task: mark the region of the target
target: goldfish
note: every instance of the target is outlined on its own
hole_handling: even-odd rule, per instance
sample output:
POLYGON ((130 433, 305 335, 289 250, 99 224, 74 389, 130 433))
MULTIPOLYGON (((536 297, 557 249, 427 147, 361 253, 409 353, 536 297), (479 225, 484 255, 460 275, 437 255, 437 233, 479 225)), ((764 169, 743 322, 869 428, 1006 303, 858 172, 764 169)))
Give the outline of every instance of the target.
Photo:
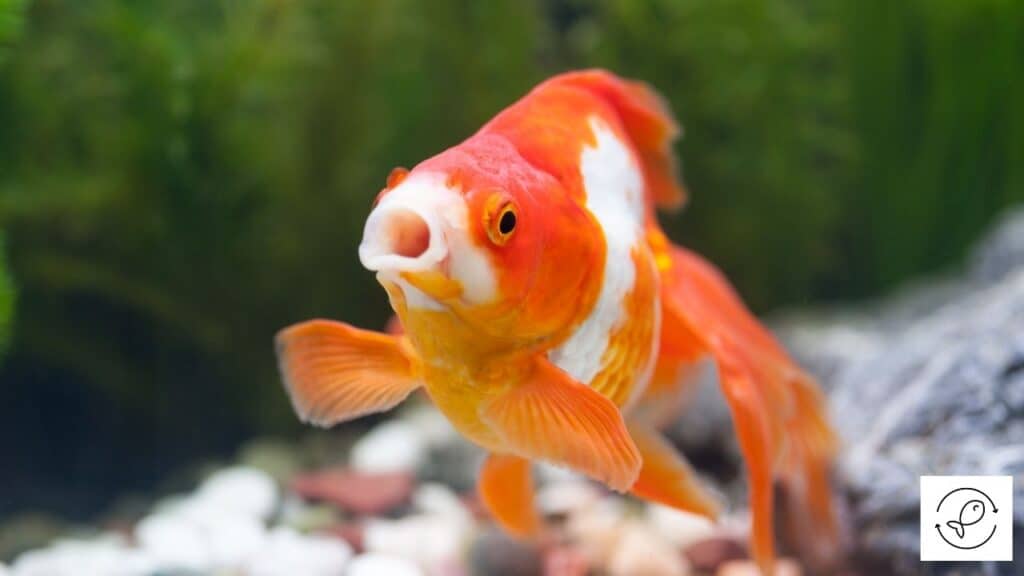
POLYGON ((692 384, 692 368, 706 359, 713 361, 731 414, 749 483, 752 557, 765 572, 774 562, 775 483, 780 481, 795 512, 789 520, 822 542, 830 538, 836 521, 828 476, 837 445, 819 388, 745 306, 721 272, 694 252, 672 244, 658 225, 658 210, 678 210, 687 200, 672 146, 681 132, 666 102, 649 86, 596 69, 554 75, 495 116, 469 138, 410 169, 393 169, 367 217, 357 257, 384 287, 402 332, 380 333, 321 318, 282 329, 275 339, 280 371, 295 411, 303 421, 324 427, 393 408, 420 388, 460 433, 487 452, 478 480, 478 495, 496 522, 513 535, 528 537, 543 529, 535 507, 530 461, 542 461, 573 470, 616 491, 714 519, 723 506, 658 428, 682 391, 692 384))

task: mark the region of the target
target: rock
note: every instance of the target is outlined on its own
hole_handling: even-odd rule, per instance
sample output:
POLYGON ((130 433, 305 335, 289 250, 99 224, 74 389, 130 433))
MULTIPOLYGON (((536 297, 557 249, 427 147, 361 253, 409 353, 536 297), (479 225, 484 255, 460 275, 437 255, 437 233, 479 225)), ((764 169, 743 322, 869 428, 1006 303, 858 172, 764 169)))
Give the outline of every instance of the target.
POLYGON ((92 540, 66 540, 58 541, 46 548, 26 552, 17 558, 10 570, 12 576, 74 576, 82 574, 90 574, 109 576, 146 576, 159 568, 158 562, 141 551, 129 548, 121 537, 116 535, 109 535, 92 540))
POLYGON ((537 507, 547 516, 564 516, 588 507, 598 500, 601 494, 595 486, 580 478, 571 478, 546 484, 539 489, 536 496, 537 507))
POLYGON ((357 557, 352 561, 345 576, 420 576, 424 573, 412 562, 406 559, 382 554, 365 554, 357 557))
POLYGON ((748 556, 745 545, 736 539, 722 536, 718 536, 695 542, 685 548, 684 554, 693 568, 699 571, 713 573, 722 565, 730 561, 746 559, 748 556))
POLYGON ((364 549, 370 553, 376 553, 405 558, 411 560, 431 574, 447 574, 460 569, 462 565, 462 553, 469 534, 469 526, 463 518, 437 514, 416 514, 395 520, 370 520, 364 525, 363 538, 364 549))
MULTIPOLYGON (((716 576, 763 576, 763 574, 754 562, 747 560, 734 560, 725 563, 715 572, 716 576)), ((802 571, 797 563, 790 559, 783 558, 776 561, 773 576, 800 576, 802 571)))
POLYGON ((714 532, 714 524, 705 517, 685 512, 657 504, 649 504, 646 508, 646 518, 651 527, 664 537, 677 548, 684 548, 694 543, 711 537, 714 532))
POLYGON ((401 472, 415 472, 427 455, 428 446, 425 438, 415 426, 401 420, 391 420, 377 426, 355 443, 350 454, 350 465, 355 471, 375 474, 401 472))
POLYGON ((458 433, 441 412, 429 404, 420 404, 401 415, 401 419, 415 429, 418 435, 429 448, 443 446, 458 439, 458 433))
POLYGON ((7 566, 3 563, 0 563, 0 576, 10 576, 11 573, 7 566))
POLYGON ((414 493, 412 499, 413 507, 420 512, 427 514, 438 515, 450 518, 454 521, 468 526, 472 524, 474 519, 472 513, 458 496, 447 487, 443 485, 434 483, 427 483, 418 487, 414 493))
POLYGON ((989 234, 979 242, 973 252, 970 264, 970 277, 976 281, 989 284, 1004 278, 1011 272, 1024 268, 1024 207, 1016 207, 1003 215, 989 234))
POLYGON ((581 550, 567 546, 555 546, 545 551, 543 559, 544 569, 543 574, 547 575, 568 576, 585 576, 590 573, 592 567, 588 555, 581 550))
POLYGON ((649 527, 638 521, 630 521, 621 530, 619 539, 608 560, 607 573, 612 576, 658 575, 663 576, 683 576, 689 573, 688 565, 679 551, 649 527))
POLYGON ((445 485, 460 493, 475 489, 478 472, 481 466, 485 455, 482 449, 472 444, 459 435, 447 442, 430 448, 427 458, 421 464, 418 471, 418 476, 422 482, 432 482, 445 485))
POLYGON ((265 545, 251 556, 245 564, 244 573, 248 576, 289 576, 297 574, 312 576, 341 576, 352 557, 352 548, 346 543, 338 539, 321 535, 303 535, 292 529, 280 527, 271 531, 265 545))
MULTIPOLYGON (((828 383, 833 420, 846 445, 839 462, 839 480, 848 498, 854 541, 851 555, 869 573, 911 574, 920 572, 918 522, 919 476, 927 474, 1020 474, 1024 469, 1024 269, 1019 256, 1024 253, 1024 212, 1018 211, 1006 221, 1014 228, 995 232, 979 251, 971 278, 947 282, 942 299, 933 296, 938 289, 925 287, 923 296, 916 299, 914 289, 867 309, 846 313, 833 323, 819 318, 814 326, 798 325, 805 337, 789 340, 798 357, 810 359, 808 366, 819 366, 813 359, 827 356, 830 372, 818 376, 828 383)), ((1015 535, 1024 539, 1024 485, 1017 484, 1014 495, 1015 535)), ((982 573, 982 566, 965 565, 962 573, 982 573)))
POLYGON ((413 478, 410 472, 370 473, 363 473, 340 469, 330 469, 323 471, 296 476, 291 483, 291 489, 303 498, 328 502, 343 510, 366 515, 380 514, 392 510, 408 501, 413 489, 413 478))
POLYGON ((541 574, 543 560, 540 548, 534 543, 516 540, 495 528, 482 531, 474 541, 469 551, 470 567, 469 573, 474 576, 518 576, 530 574, 541 574))
POLYGON ((593 565, 602 566, 607 564, 610 555, 620 535, 621 528, 625 522, 626 515, 624 505, 620 499, 609 499, 599 500, 594 506, 577 512, 569 516, 565 529, 568 536, 576 545, 590 560, 593 565))
POLYGON ((241 517, 224 516, 203 525, 203 530, 210 553, 211 564, 216 568, 233 568, 243 564, 246 559, 257 552, 265 545, 267 534, 265 526, 261 522, 251 518, 241 517))
MULTIPOLYGON (((260 512, 256 506, 247 506, 238 501, 219 497, 223 486, 207 492, 201 490, 194 495, 164 507, 142 521, 136 528, 136 537, 140 544, 153 555, 172 566, 200 570, 208 567, 213 569, 238 567, 247 557, 263 546, 266 538, 266 530, 263 520, 254 515, 260 512)), ((260 493, 249 490, 254 496, 260 493)), ((245 491, 240 490, 235 499, 245 491)))
POLYGON ((204 538, 202 531, 196 523, 182 516, 172 514, 158 513, 144 518, 135 528, 135 539, 146 554, 156 559, 161 567, 168 568, 204 571, 211 568, 211 552, 204 538))
POLYGON ((218 471, 211 475, 199 487, 195 497, 234 513, 263 520, 269 519, 277 506, 278 492, 277 484, 271 476, 264 472, 255 468, 239 466, 218 471))

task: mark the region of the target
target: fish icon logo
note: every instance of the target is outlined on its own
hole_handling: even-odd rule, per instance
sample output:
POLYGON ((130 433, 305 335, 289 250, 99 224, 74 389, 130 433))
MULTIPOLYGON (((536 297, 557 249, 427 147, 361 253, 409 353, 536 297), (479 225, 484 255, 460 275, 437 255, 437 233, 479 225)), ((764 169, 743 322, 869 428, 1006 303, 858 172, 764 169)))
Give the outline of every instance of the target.
POLYGON ((956 518, 945 521, 945 527, 949 529, 944 533, 942 525, 937 523, 935 527, 942 539, 949 545, 962 550, 970 550, 979 548, 988 542, 994 536, 998 526, 995 522, 985 522, 986 516, 990 511, 993 518, 998 512, 998 508, 990 496, 977 488, 962 487, 951 490, 941 499, 936 510, 937 514, 943 514, 944 510, 949 511, 958 510, 956 518))
POLYGON ((987 561, 1008 562, 1013 560, 1015 485, 1014 477, 1007 475, 929 475, 920 477, 920 502, 919 517, 920 559, 925 562, 987 561))

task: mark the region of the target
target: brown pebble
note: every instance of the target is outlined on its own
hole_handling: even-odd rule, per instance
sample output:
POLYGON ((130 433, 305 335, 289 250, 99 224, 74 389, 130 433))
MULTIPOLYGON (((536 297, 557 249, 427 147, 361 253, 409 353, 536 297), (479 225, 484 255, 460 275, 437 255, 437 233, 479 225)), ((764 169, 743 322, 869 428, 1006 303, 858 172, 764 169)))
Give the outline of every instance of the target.
POLYGON ((292 490, 305 499, 325 502, 333 505, 344 511, 365 515, 375 515, 384 513, 394 509, 408 501, 414 488, 414 480, 412 474, 405 472, 383 473, 362 473, 341 469, 330 469, 322 471, 297 475, 290 484, 292 490))
POLYGON ((685 549, 684 554, 693 569, 698 571, 714 573, 721 565, 729 561, 747 559, 748 555, 745 546, 736 540, 724 537, 714 537, 696 542, 685 549))
POLYGON ((340 524, 326 528, 320 532, 333 536, 345 541, 352 547, 354 552, 358 554, 364 552, 364 527, 358 523, 348 523, 344 524, 340 524))

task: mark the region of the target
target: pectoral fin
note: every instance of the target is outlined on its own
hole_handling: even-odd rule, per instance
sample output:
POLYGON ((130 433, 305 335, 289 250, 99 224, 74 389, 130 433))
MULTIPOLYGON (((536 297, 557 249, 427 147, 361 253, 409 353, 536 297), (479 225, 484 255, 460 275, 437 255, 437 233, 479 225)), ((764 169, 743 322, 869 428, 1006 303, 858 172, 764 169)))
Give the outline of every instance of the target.
POLYGON ((602 482, 617 491, 625 492, 635 484, 641 465, 640 453, 629 434, 620 412, 610 400, 577 381, 542 357, 535 358, 531 375, 501 396, 484 406, 481 416, 507 444, 512 452, 527 458, 540 459, 568 467, 602 482))
POLYGON ((411 349, 402 337, 358 329, 342 323, 325 320, 313 320, 292 326, 277 333, 276 344, 280 372, 297 414, 304 421, 326 427, 368 414, 387 410, 398 404, 420 385, 413 373, 414 357, 411 349))
POLYGON ((534 506, 534 490, 529 461, 516 456, 492 453, 488 455, 480 472, 478 483, 478 493, 483 503, 497 522, 509 532, 517 536, 526 537, 536 534, 542 524, 534 506))

